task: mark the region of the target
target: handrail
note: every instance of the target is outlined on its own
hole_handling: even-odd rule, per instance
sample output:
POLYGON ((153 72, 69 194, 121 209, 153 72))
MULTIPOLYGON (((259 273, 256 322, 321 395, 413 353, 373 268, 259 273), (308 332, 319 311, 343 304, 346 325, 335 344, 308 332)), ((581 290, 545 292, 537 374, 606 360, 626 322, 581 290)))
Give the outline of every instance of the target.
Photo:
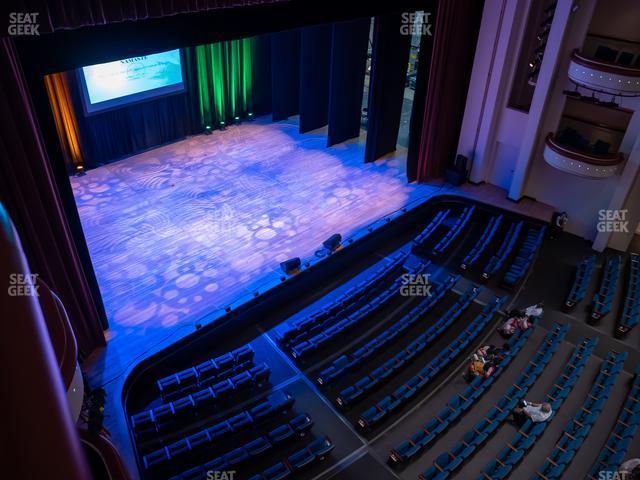
POLYGON ((577 48, 572 52, 571 59, 574 63, 582 66, 613 74, 634 77, 640 77, 640 69, 603 61, 584 56, 577 48))
POLYGON ((555 152, 563 156, 585 163, 602 166, 609 166, 616 165, 624 161, 624 157, 622 153, 618 152, 609 154, 596 154, 585 152, 569 147, 563 145, 557 142, 553 133, 550 132, 546 138, 546 145, 555 152))

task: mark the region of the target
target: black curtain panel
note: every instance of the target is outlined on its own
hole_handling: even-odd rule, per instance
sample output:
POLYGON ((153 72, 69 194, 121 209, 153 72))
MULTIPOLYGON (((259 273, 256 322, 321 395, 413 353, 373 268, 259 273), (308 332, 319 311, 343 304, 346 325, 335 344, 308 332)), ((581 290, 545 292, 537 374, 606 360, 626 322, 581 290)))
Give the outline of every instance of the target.
POLYGON ((373 46, 369 92, 367 136, 365 152, 365 162, 371 162, 396 149, 396 145, 401 116, 410 46, 411 35, 403 34, 403 18, 401 14, 392 14, 374 18, 373 46))
POLYGON ((191 128, 196 124, 192 117, 193 112, 189 105, 188 93, 177 94, 134 104, 97 114, 84 116, 76 75, 70 75, 71 90, 77 116, 78 125, 83 142, 85 168, 95 168, 101 164, 183 138, 194 132, 191 128))
POLYGON ((300 52, 300 85, 299 89, 300 97, 299 103, 300 107, 300 132, 304 133, 327 125, 329 94, 329 80, 331 51, 332 29, 331 24, 325 24, 301 29, 300 52))
POLYGON ((360 133, 362 102, 365 76, 369 34, 371 19, 368 17, 352 21, 338 22, 333 25, 332 38, 328 122, 328 147, 351 138, 358 137, 360 133))
POLYGON ((273 121, 280 121, 299 113, 299 87, 300 53, 300 31, 297 29, 271 34, 272 92, 272 113, 273 121))
POLYGON ((254 115, 264 115, 272 112, 272 88, 271 53, 271 39, 269 34, 256 36, 255 47, 255 54, 253 59, 252 84, 254 111, 254 115))

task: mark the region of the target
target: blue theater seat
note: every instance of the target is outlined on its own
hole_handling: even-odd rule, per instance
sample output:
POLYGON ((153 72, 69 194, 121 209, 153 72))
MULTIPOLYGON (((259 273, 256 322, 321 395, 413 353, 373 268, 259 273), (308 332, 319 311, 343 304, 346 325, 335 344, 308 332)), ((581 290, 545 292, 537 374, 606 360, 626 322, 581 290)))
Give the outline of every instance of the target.
POLYGON ((448 217, 450 213, 450 209, 438 211, 434 217, 427 226, 423 229, 421 233, 417 235, 413 242, 412 251, 417 251, 421 250, 424 244, 431 238, 434 233, 438 228, 448 217))
MULTIPOLYGON (((482 329, 477 327, 487 325, 505 300, 497 298, 485 307, 482 312, 471 321, 458 337, 435 358, 422 368, 419 373, 410 378, 390 395, 386 396, 362 412, 357 419, 357 426, 363 429, 368 429, 388 417, 391 413, 410 401, 417 392, 424 388, 434 376, 438 374, 453 358, 457 357, 478 334, 482 329)), ((441 414, 446 416, 453 415, 454 410, 448 407, 441 414)), ((339 397, 339 404, 343 399, 339 397)))
POLYGON ((502 214, 491 218, 487 224, 483 232, 474 245, 461 262, 460 267, 461 270, 468 270, 472 268, 481 257, 490 243, 495 239, 495 236, 503 220, 504 216, 502 214))
POLYGON ((508 287, 512 288, 521 282, 532 264, 543 241, 546 228, 546 226, 535 228, 531 228, 528 230, 523 243, 520 247, 516 256, 509 267, 503 279, 503 284, 508 287))
POLYGON ((613 298, 616 292, 619 276, 621 260, 620 255, 614 255, 607 259, 599 289, 594 295, 592 305, 590 320, 592 323, 598 321, 605 316, 611 311, 613 298))
POLYGON ((615 333, 617 337, 625 337, 640 321, 640 255, 636 254, 630 254, 629 263, 629 276, 622 308, 618 319, 615 333))
POLYGON ((524 222, 520 221, 510 225, 500 246, 494 255, 489 260, 483 269, 482 278, 487 280, 493 276, 498 271, 503 268, 505 260, 509 257, 521 232, 524 222))
POLYGON ((289 348, 325 331, 336 323, 340 319, 348 316, 370 301, 387 288, 389 283, 396 279, 407 257, 407 253, 400 253, 390 262, 369 273, 368 277, 357 286, 350 289, 333 302, 304 318, 288 324, 284 330, 277 333, 276 340, 282 347, 289 348))
MULTIPOLYGON (((573 387, 577 378, 584 368, 597 343, 597 337, 592 339, 583 339, 576 348, 571 357, 544 400, 551 403, 554 413, 551 418, 544 422, 534 423, 529 419, 525 422, 514 436, 496 456, 496 458, 489 462, 483 469, 482 473, 476 479, 481 480, 495 478, 506 478, 514 467, 523 457, 541 435, 561 405, 562 401, 558 401, 552 396, 563 390, 570 391, 573 387)), ((483 426, 479 426, 478 431, 483 432, 483 426)))

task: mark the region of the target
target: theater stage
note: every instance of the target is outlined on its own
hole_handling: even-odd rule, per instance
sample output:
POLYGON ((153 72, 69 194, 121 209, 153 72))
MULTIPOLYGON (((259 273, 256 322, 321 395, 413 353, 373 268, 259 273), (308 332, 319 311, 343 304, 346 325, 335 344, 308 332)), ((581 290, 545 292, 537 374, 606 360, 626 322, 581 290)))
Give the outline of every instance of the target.
MULTIPOLYGON (((406 154, 404 148, 375 163, 364 164, 364 134, 360 139, 327 148, 325 130, 300 135, 296 119, 273 123, 267 116, 208 135, 198 135, 94 169, 71 180, 85 236, 109 320, 108 345, 89 366, 90 376, 102 383, 123 372, 146 353, 172 342, 193 331, 196 324, 221 315, 227 305, 282 277, 278 262, 292 257, 311 258, 327 237, 336 232, 346 238, 390 213, 440 192, 453 193, 440 181, 432 185, 407 184, 405 172, 406 154)), ((504 201, 504 192, 496 188, 467 186, 457 192, 538 217, 549 215, 549 210, 527 201, 516 204, 504 201)))

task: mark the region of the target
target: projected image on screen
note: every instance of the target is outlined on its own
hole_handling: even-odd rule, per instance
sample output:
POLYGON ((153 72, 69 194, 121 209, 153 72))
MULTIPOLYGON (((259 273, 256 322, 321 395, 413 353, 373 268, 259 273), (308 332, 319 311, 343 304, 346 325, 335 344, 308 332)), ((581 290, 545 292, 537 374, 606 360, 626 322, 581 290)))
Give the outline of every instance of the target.
POLYGON ((159 96, 183 91, 184 87, 180 51, 177 49, 165 52, 120 60, 106 63, 83 67, 80 71, 80 75, 85 109, 88 114, 159 96))

